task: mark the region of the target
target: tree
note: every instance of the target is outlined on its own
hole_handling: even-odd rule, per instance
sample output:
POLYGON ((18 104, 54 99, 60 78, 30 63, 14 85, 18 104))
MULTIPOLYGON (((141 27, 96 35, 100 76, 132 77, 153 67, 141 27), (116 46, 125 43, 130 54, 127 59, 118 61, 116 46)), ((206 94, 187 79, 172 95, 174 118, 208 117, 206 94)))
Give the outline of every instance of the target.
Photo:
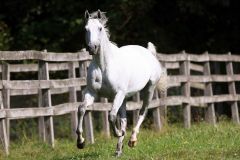
POLYGON ((93 11, 100 9, 107 12, 109 19, 108 25, 110 29, 111 39, 120 46, 128 44, 139 44, 145 46, 149 40, 155 44, 160 52, 177 52, 184 49, 190 52, 200 53, 206 50, 213 52, 222 52, 231 51, 237 54, 240 50, 240 37, 238 36, 240 31, 239 2, 231 0, 195 1, 175 0, 171 1, 163 0, 160 1, 156 0, 109 0, 77 1, 71 0, 67 1, 61 0, 39 1, 23 1, 9 0, 0 2, 0 42, 2 50, 21 50, 34 49, 38 50, 47 49, 50 51, 77 51, 84 47, 84 22, 83 15, 85 10, 93 11))

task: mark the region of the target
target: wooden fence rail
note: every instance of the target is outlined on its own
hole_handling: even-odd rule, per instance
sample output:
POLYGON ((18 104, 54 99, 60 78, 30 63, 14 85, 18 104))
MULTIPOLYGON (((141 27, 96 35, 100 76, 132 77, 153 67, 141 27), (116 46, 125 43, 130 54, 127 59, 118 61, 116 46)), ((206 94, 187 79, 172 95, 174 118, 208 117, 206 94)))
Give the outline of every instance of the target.
MULTIPOLYGON (((0 84, 0 134, 4 150, 8 154, 9 148, 11 120, 15 119, 38 118, 38 125, 39 135, 43 141, 47 141, 54 148, 54 133, 53 116, 69 114, 71 118, 71 133, 74 138, 77 121, 77 115, 76 111, 82 100, 78 101, 77 94, 81 93, 86 85, 86 76, 87 68, 92 57, 84 50, 77 53, 55 53, 36 51, 0 51, 0 59, 2 63, 0 66, 1 77, 0 84), (38 106, 15 108, 11 108, 11 96, 22 96, 25 95, 38 95, 38 106), (69 93, 69 101, 62 104, 52 105, 51 95, 60 94, 69 93), (12 79, 11 75, 17 73, 23 74, 28 72, 34 72, 38 74, 37 78, 29 80, 22 80, 12 79), (69 76, 64 79, 50 79, 50 72, 67 71, 69 76), (29 60, 27 64, 23 64, 23 60, 29 60)), ((220 55, 218 54, 209 54, 206 52, 200 55, 192 54, 182 52, 175 54, 157 54, 158 59, 162 62, 167 69, 169 77, 168 84, 170 90, 176 88, 181 89, 180 95, 174 95, 168 94, 163 97, 156 91, 149 108, 152 109, 154 126, 157 130, 161 129, 163 124, 161 115, 165 117, 167 106, 179 106, 183 107, 183 111, 184 127, 189 128, 191 125, 191 107, 197 107, 204 108, 206 121, 216 126, 215 103, 225 102, 229 102, 231 107, 232 118, 234 122, 239 124, 239 120, 238 101, 240 101, 240 96, 237 92, 236 82, 240 81, 240 74, 234 72, 234 68, 233 63, 240 63, 240 56, 236 55, 232 55, 229 53, 220 55), (227 83, 228 89, 228 94, 213 95, 213 83, 227 83), (215 63, 222 62, 226 64, 226 74, 211 74, 211 63, 215 63), (193 96, 192 88, 203 92, 203 95, 193 96)), ((84 119, 87 141, 94 144, 93 123, 91 113, 93 111, 98 111, 102 112, 103 120, 103 132, 110 137, 110 132, 108 120, 108 112, 111 108, 112 104, 105 98, 101 98, 100 101, 89 107, 84 119)), ((127 103, 127 110, 133 112, 133 123, 136 123, 137 115, 142 104, 139 93, 133 97, 133 100, 127 103)))

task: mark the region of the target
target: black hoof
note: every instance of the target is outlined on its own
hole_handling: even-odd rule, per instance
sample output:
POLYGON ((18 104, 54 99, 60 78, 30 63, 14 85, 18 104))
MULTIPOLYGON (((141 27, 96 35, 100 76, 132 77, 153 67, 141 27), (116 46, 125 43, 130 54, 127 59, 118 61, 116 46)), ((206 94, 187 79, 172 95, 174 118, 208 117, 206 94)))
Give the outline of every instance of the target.
POLYGON ((79 149, 83 149, 85 146, 85 142, 81 143, 77 143, 78 150, 79 149))
POLYGON ((81 140, 77 140, 77 148, 79 149, 83 149, 85 146, 85 141, 81 142, 79 141, 81 140))

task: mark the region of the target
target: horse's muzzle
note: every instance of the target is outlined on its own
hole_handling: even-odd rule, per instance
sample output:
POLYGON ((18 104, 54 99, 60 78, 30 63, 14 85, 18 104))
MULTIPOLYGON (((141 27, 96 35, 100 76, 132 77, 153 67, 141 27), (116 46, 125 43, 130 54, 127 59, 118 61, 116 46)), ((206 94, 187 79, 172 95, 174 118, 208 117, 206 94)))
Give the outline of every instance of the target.
POLYGON ((98 47, 95 45, 91 45, 93 46, 87 46, 87 51, 88 51, 90 55, 94 55, 97 54, 98 50, 98 47))

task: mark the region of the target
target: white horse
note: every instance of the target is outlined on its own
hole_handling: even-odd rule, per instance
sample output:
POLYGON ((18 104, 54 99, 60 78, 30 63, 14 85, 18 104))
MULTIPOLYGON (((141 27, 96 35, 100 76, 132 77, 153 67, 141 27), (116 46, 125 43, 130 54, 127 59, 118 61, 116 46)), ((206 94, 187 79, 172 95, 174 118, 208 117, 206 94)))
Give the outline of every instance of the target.
POLYGON ((140 111, 137 123, 133 130, 128 145, 133 148, 136 144, 139 129, 146 115, 149 104, 152 99, 155 87, 162 88, 163 84, 160 83, 163 76, 164 70, 154 54, 156 54, 156 50, 153 44, 149 42, 148 45, 148 49, 135 45, 124 46, 119 48, 109 40, 109 33, 106 27, 107 18, 104 13, 99 10, 90 14, 86 10, 85 15, 86 23, 85 27, 86 33, 86 42, 89 53, 94 57, 88 69, 87 76, 87 86, 84 93, 84 100, 78 109, 78 125, 76 133, 77 133, 77 146, 81 149, 84 147, 83 128, 82 129, 83 118, 86 108, 94 103, 94 101, 99 95, 108 98, 113 99, 113 105, 109 115, 109 119, 115 136, 119 137, 115 155, 119 156, 122 153, 123 141, 126 131, 127 120, 126 113, 126 102, 125 98, 131 96, 137 92, 143 90, 143 105, 140 111), (120 130, 116 125, 117 113, 120 117, 120 130))

